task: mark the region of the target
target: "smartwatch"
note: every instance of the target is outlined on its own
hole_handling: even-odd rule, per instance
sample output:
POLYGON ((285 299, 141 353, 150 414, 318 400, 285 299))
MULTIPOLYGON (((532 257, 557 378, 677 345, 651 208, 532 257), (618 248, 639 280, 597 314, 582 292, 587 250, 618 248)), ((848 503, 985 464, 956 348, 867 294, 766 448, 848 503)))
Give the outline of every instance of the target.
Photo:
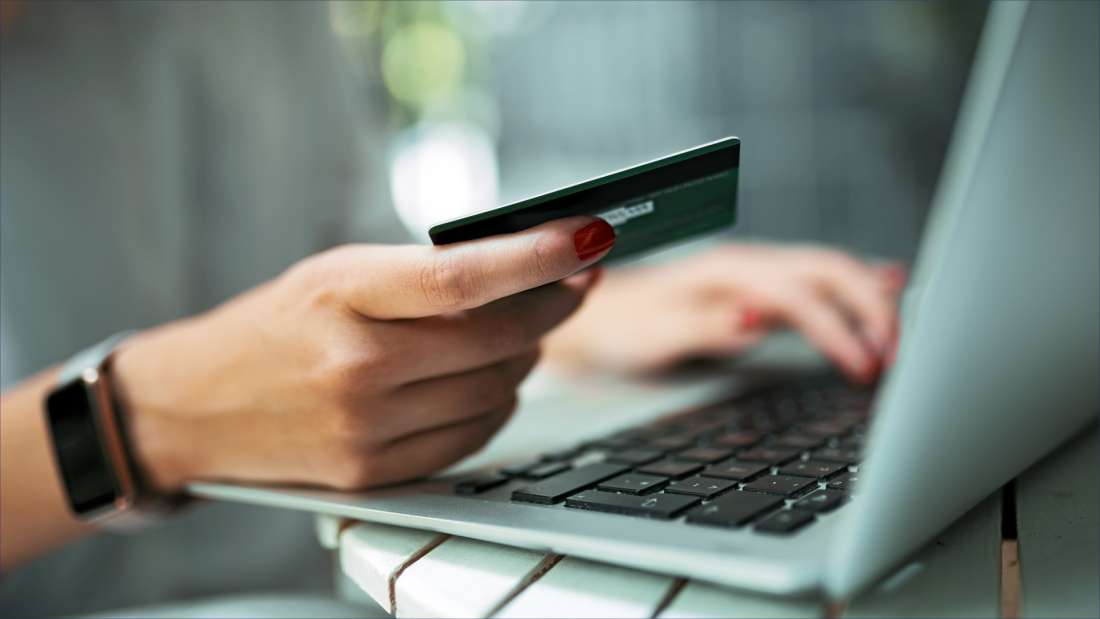
POLYGON ((157 519, 170 503, 149 493, 134 462, 126 433, 125 418, 111 387, 110 370, 111 357, 117 346, 133 332, 123 332, 115 335, 75 356, 63 365, 56 386, 46 398, 46 416, 55 461, 70 510, 78 518, 111 528, 130 529, 157 519))

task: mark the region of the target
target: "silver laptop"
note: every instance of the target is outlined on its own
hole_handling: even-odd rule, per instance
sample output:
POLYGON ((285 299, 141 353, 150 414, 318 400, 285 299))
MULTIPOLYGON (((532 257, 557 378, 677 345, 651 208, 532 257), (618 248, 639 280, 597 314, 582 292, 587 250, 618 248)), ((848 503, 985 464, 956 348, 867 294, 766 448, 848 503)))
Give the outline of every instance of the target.
POLYGON ((189 489, 199 496, 304 510, 430 530, 571 555, 777 594, 816 592, 843 599, 882 575, 965 512, 1097 417, 1100 367, 1100 192, 1098 188, 1098 3, 997 3, 991 10, 943 172, 914 277, 904 298, 902 340, 898 362, 876 392, 852 388, 829 376, 800 376, 683 410, 562 449, 456 475, 360 494, 195 482, 189 489))

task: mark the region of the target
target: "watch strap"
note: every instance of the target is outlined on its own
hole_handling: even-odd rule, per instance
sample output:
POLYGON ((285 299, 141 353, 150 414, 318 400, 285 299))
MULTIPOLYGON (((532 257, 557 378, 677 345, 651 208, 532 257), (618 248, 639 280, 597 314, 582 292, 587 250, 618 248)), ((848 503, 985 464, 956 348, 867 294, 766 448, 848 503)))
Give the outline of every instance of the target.
POLYGON ((122 447, 123 461, 113 463, 126 470, 115 472, 116 476, 124 475, 132 480, 137 493, 134 504, 129 507, 96 519, 98 525, 108 530, 128 532, 143 528, 159 521, 187 500, 182 496, 163 497, 150 494, 146 483, 135 461, 128 434, 126 414, 115 397, 109 369, 109 361, 113 353, 124 340, 135 334, 134 329, 115 334, 76 354, 63 364, 59 371, 57 383, 63 385, 83 378, 86 372, 95 370, 106 385, 105 401, 99 404, 109 409, 99 411, 96 422, 101 432, 109 432, 115 436, 101 438, 101 440, 117 441, 122 447))

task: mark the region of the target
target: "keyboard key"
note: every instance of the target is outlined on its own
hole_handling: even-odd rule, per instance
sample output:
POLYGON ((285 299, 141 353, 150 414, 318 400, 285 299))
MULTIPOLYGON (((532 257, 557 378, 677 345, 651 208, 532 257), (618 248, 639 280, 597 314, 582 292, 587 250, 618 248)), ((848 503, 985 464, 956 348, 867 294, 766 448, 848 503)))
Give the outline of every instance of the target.
POLYGON ((624 430, 614 435, 615 438, 630 440, 641 442, 651 439, 658 438, 665 435, 667 433, 657 428, 642 426, 644 427, 637 427, 624 430))
POLYGON ((779 418, 768 412, 761 412, 753 415, 751 423, 751 427, 762 432, 773 433, 784 430, 790 425, 788 421, 779 418))
POLYGON ((812 522, 816 518, 812 512, 794 509, 779 511, 756 524, 754 528, 757 531, 771 533, 778 533, 782 534, 792 532, 812 522))
POLYGON ((556 462, 548 462, 531 467, 522 473, 522 477, 530 479, 541 479, 555 475, 571 468, 568 463, 556 462))
POLYGON ((751 461, 764 462, 773 465, 779 465, 794 459, 799 455, 800 451, 789 449, 779 449, 767 447, 759 447, 738 452, 737 459, 747 461, 751 461))
POLYGON ((686 521, 690 523, 729 527, 738 527, 760 514, 783 504, 783 498, 764 494, 734 491, 726 494, 706 504, 695 509, 687 515, 686 521))
POLYGON ((800 425, 800 430, 807 434, 825 437, 833 437, 840 436, 847 433, 854 424, 850 421, 846 421, 829 419, 825 420, 805 423, 800 425))
POLYGON ((727 422, 727 429, 732 430, 739 430, 751 427, 751 420, 756 410, 747 402, 743 402, 734 409, 730 409, 724 416, 727 422))
POLYGON ((541 464, 539 461, 528 461, 513 464, 502 468, 499 472, 504 475, 512 477, 522 476, 530 469, 541 464))
POLYGON ((611 492, 624 492, 630 494, 642 494, 656 490, 663 486, 668 482, 668 478, 666 477, 636 473, 628 473, 598 484, 598 489, 611 492))
POLYGON ((624 451, 612 452, 607 457, 607 461, 629 464, 634 466, 647 464, 663 457, 664 453, 660 451, 648 449, 630 449, 624 451))
POLYGON ((593 463, 565 472, 532 485, 513 491, 512 500, 544 504, 551 504, 556 503, 568 496, 598 483, 627 471, 629 467, 620 464, 604 463, 593 463))
POLYGON ((795 432, 791 432, 779 436, 774 439, 772 444, 777 447, 784 448, 801 450, 812 449, 821 446, 825 441, 824 437, 808 434, 795 432))
POLYGON ((732 455, 732 451, 728 449, 713 447, 699 447, 677 453, 677 458, 692 461, 707 463, 714 463, 725 459, 732 455))
POLYGON ((784 419, 792 419, 800 415, 801 409, 797 400, 790 397, 783 397, 775 401, 772 406, 774 414, 784 419))
POLYGON ((611 436, 590 441, 584 444, 588 447, 613 450, 627 450, 637 445, 639 441, 632 439, 616 436, 611 436))
POLYGON ((487 474, 470 478, 457 483, 454 488, 455 494, 466 495, 477 494, 499 486, 508 481, 507 477, 496 474, 487 474))
POLYGON ((669 519, 701 501, 697 497, 673 494, 657 494, 645 496, 638 496, 597 491, 587 491, 568 497, 565 507, 652 518, 669 519))
POLYGON ((723 419, 713 419, 701 420, 691 425, 688 432, 694 434, 696 438, 716 435, 723 432, 728 422, 723 419))
POLYGON ((666 488, 665 492, 669 493, 693 495, 708 499, 721 493, 737 485, 737 481, 696 476, 684 480, 671 482, 666 488))
POLYGON ((650 440, 646 442, 646 447, 667 451, 675 451, 688 448, 695 444, 695 439, 693 435, 673 435, 650 440))
POLYGON ((818 478, 823 478, 845 469, 847 465, 843 463, 810 460, 791 462, 782 467, 779 471, 780 474, 818 478))
POLYGON ((808 487, 812 486, 816 487, 816 480, 810 478, 789 476, 785 475, 771 475, 761 477, 747 484, 744 488, 747 491, 762 492, 786 496, 790 496, 808 487))
POLYGON ((648 464, 638 469, 640 473, 676 478, 681 478, 701 470, 704 467, 698 463, 673 460, 663 460, 648 464))
POLYGON ((840 462, 846 464, 854 464, 860 462, 860 454, 858 450, 854 449, 848 449, 827 447, 818 450, 812 453, 812 457, 817 460, 840 462))
POLYGON ((759 442, 762 437, 759 433, 753 431, 743 430, 741 431, 731 432, 721 435, 714 439, 712 446, 730 448, 742 448, 751 446, 759 442))
POLYGON ((769 469, 769 465, 765 463, 743 461, 734 459, 725 461, 707 468, 703 474, 707 476, 741 481, 752 477, 769 469))
POLYGON ((864 436, 860 435, 855 436, 850 436, 840 441, 836 445, 836 447, 842 449, 849 449, 857 451, 862 451, 864 444, 864 436))
POLYGON ((847 424, 850 431, 861 429, 865 426, 866 412, 852 411, 846 411, 831 415, 829 420, 847 424))
POLYGON ((829 489, 840 490, 850 494, 854 494, 854 487, 858 479, 858 473, 847 472, 836 476, 828 481, 827 486, 829 489))
POLYGON ((547 462, 553 462, 570 460, 581 454, 583 449, 574 447, 545 453, 540 456, 540 460, 547 462))
POLYGON ((844 501, 845 495, 842 491, 826 489, 822 489, 808 495, 797 501, 793 507, 817 512, 826 512, 836 508, 844 501))

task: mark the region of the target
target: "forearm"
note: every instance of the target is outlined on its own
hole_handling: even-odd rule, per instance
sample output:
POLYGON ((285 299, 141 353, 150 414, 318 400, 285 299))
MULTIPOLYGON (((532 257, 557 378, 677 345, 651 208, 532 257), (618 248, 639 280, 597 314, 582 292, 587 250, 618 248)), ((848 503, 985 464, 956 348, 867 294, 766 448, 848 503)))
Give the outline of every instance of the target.
POLYGON ((6 572, 22 562, 96 530, 73 516, 68 507, 52 455, 44 408, 45 398, 54 385, 57 369, 49 369, 23 382, 0 397, 0 571, 6 572))

